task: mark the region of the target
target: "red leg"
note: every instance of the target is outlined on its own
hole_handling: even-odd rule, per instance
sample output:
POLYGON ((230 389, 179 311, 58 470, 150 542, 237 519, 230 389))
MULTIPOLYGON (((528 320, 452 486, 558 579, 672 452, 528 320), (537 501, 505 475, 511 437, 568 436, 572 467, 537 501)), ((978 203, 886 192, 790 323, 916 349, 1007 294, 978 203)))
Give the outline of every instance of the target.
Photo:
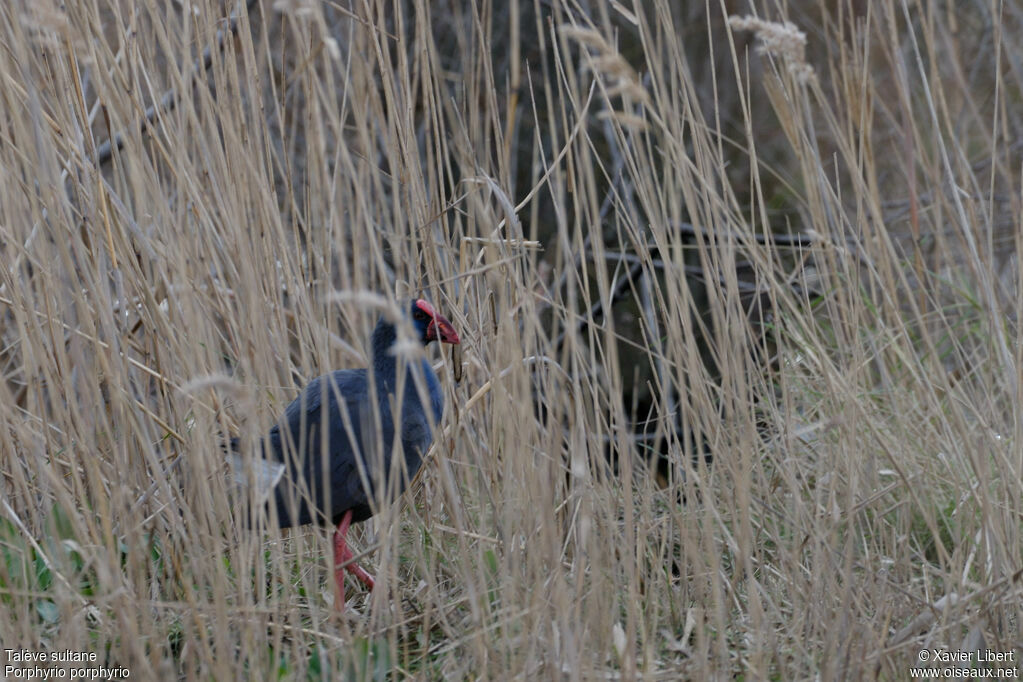
MULTIPOLYGON (((344 568, 345 557, 344 556, 347 551, 345 537, 340 527, 335 531, 333 539, 334 551, 335 581, 337 589, 337 609, 343 612, 345 605, 344 568)), ((345 520, 349 520, 349 516, 345 515, 345 520)))
POLYGON ((345 513, 334 534, 334 549, 335 579, 340 599, 338 610, 344 610, 344 571, 347 570, 371 590, 375 587, 375 581, 373 577, 357 564, 351 562, 353 555, 347 545, 346 535, 351 523, 353 512, 350 510, 345 513))

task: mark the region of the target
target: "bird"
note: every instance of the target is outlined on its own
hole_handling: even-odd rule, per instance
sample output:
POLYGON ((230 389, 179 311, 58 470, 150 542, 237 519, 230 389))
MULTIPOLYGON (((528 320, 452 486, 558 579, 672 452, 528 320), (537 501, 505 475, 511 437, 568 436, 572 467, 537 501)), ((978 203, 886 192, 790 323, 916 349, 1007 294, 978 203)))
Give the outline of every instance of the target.
MULTIPOLYGON (((371 333, 370 368, 337 370, 313 379, 288 406, 261 443, 263 457, 255 463, 258 476, 274 487, 265 494, 267 518, 283 529, 314 524, 336 526, 333 536, 334 571, 340 610, 345 608, 344 572, 348 570, 372 591, 375 578, 356 563, 346 541, 350 525, 370 519, 378 505, 396 500, 415 477, 432 442, 434 429, 443 416, 444 399, 439 380, 429 361, 421 355, 409 361, 406 348, 401 345, 395 321, 384 314, 371 333), (396 440, 400 441, 401 458, 393 457, 396 440), (269 466, 273 476, 264 476, 269 466)), ((453 325, 424 298, 410 300, 405 317, 412 323, 413 339, 424 347, 435 341, 456 345, 461 341, 453 325)), ((237 471, 246 466, 235 453, 233 461, 237 471)), ((230 441, 234 453, 239 451, 239 438, 230 441)))

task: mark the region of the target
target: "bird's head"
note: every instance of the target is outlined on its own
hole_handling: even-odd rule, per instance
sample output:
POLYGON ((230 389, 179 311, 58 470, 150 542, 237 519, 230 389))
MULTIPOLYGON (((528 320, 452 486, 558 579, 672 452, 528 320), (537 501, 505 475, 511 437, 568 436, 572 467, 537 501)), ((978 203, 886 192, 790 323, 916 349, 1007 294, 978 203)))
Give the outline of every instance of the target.
POLYGON ((440 314, 436 312, 430 303, 422 298, 411 301, 410 319, 420 341, 425 345, 435 340, 455 345, 460 343, 459 337, 450 321, 440 314))

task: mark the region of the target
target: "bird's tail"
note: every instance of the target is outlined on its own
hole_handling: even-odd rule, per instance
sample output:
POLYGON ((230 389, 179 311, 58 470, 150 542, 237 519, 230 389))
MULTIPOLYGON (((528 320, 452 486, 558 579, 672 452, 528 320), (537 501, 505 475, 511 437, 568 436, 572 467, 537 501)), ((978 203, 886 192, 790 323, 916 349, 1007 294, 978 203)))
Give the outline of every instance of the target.
POLYGON ((230 471, 232 482, 239 488, 248 488, 254 492, 254 500, 260 506, 265 505, 283 475, 285 468, 284 464, 261 457, 254 452, 246 456, 239 452, 239 438, 231 438, 226 456, 230 471))

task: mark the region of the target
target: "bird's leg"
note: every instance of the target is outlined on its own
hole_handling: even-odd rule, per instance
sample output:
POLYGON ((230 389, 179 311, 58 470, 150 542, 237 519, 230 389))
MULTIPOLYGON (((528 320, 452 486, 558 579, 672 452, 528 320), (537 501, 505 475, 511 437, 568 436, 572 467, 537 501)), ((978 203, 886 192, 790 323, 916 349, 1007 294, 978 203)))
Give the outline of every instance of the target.
POLYGON ((375 585, 375 578, 356 563, 349 563, 354 556, 347 545, 346 536, 354 513, 350 510, 344 514, 334 534, 335 579, 338 586, 338 590, 343 602, 344 596, 344 571, 348 570, 371 591, 375 585))
MULTIPOLYGON (((337 590, 338 600, 337 607, 339 611, 343 611, 345 606, 344 568, 345 556, 347 549, 345 537, 340 527, 335 531, 333 540, 334 550, 335 579, 337 590)), ((346 516, 346 520, 350 517, 346 516)))

